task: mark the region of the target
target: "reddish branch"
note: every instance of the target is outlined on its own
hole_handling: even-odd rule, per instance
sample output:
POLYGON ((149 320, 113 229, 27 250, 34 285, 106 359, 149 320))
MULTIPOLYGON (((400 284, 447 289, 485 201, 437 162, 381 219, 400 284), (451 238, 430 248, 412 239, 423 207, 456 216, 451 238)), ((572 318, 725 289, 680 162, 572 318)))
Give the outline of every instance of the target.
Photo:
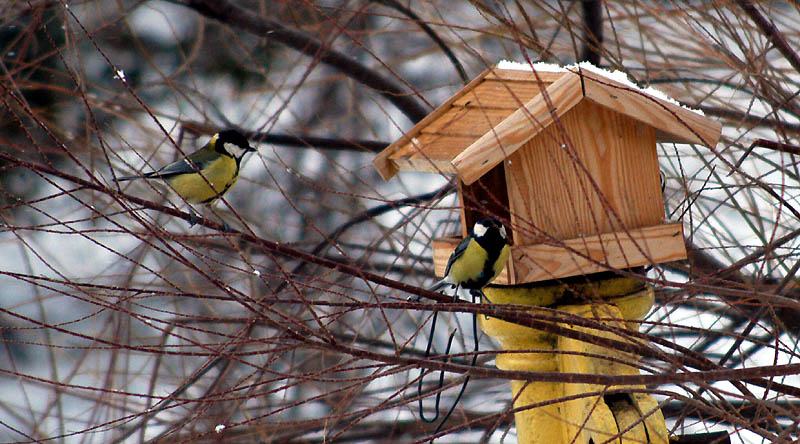
POLYGON ((800 146, 773 141, 760 138, 754 141, 751 144, 734 166, 738 169, 743 162, 756 147, 760 147, 791 154, 800 154, 800 146))
MULTIPOLYGON (((497 306, 474 307, 470 304, 455 307, 459 304, 445 304, 436 308, 441 311, 478 312, 511 322, 611 348, 669 362, 675 361, 672 356, 645 345, 607 338, 597 335, 580 332, 555 324, 551 315, 543 316, 519 311, 509 307, 497 306)), ((452 302, 452 297, 429 291, 365 271, 357 266, 339 262, 295 249, 248 233, 232 232, 227 236, 235 236, 271 252, 321 266, 383 286, 411 294, 419 295, 440 302, 452 302)), ((188 221, 192 219, 190 214, 146 200, 109 189, 99 183, 90 182, 45 165, 19 159, 7 153, 0 152, 0 159, 42 173, 56 176, 74 183, 82 189, 90 189, 108 194, 123 200, 188 221)), ((671 348, 682 354, 681 361, 672 363, 678 365, 687 365, 704 370, 716 370, 721 368, 702 356, 667 341, 634 331, 611 329, 620 334, 648 341, 654 341, 665 347, 671 348)), ((607 330, 612 327, 604 327, 589 319, 571 317, 554 321, 607 330)), ((206 218, 202 218, 196 223, 220 232, 225 231, 223 226, 206 218)), ((761 381, 760 385, 767 385, 769 381, 761 381)), ((335 344, 327 343, 329 347, 335 344)))
POLYGON ((800 59, 786 40, 783 34, 775 26, 772 22, 767 20, 756 7, 752 0, 736 0, 736 4, 746 13, 773 45, 787 60, 796 71, 800 73, 800 59))
POLYGON ((738 123, 739 122, 754 126, 766 127, 771 129, 784 131, 788 133, 800 134, 800 124, 785 122, 775 118, 761 117, 753 115, 748 112, 743 112, 739 110, 710 106, 699 104, 692 104, 691 107, 699 110, 708 115, 725 119, 738 123))

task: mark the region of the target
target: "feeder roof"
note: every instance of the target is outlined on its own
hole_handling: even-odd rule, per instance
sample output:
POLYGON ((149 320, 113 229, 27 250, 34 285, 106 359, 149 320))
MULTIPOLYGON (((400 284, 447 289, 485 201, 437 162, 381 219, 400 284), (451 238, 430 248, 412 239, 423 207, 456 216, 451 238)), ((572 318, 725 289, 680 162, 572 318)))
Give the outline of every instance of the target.
POLYGON ((386 181, 400 170, 430 171, 457 174, 464 183, 471 184, 530 140, 583 100, 589 100, 651 126, 655 129, 657 142, 695 143, 714 148, 719 138, 722 125, 669 100, 652 95, 633 86, 605 76, 595 70, 583 69, 579 66, 561 70, 534 71, 515 69, 503 69, 503 64, 488 69, 459 91, 400 138, 375 157, 373 164, 386 181))

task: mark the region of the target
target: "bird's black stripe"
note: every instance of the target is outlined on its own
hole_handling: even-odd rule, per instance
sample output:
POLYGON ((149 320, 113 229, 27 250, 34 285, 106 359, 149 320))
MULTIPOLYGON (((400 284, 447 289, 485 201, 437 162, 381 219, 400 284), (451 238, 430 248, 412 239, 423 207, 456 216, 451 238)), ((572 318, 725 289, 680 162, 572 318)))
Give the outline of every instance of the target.
POLYGON ((487 285, 489 280, 493 277, 494 272, 493 267, 506 243, 505 241, 497 230, 492 229, 487 232, 487 234, 479 238, 473 236, 473 239, 487 252, 487 259, 484 264, 484 267, 477 279, 468 281, 462 284, 463 287, 468 289, 481 288, 487 285))

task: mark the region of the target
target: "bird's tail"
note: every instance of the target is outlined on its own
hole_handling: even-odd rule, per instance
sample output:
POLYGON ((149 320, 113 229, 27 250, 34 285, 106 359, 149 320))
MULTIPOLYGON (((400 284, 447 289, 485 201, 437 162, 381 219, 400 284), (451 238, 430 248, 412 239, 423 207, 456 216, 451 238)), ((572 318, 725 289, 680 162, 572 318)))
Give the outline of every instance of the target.
MULTIPOLYGON (((432 286, 426 289, 429 291, 436 291, 447 285, 452 285, 448 279, 444 278, 432 286)), ((415 295, 408 297, 408 301, 414 302, 418 302, 421 298, 421 297, 417 295, 415 295)))
POLYGON ((126 181, 138 179, 150 179, 159 178, 162 176, 158 174, 154 174, 157 172, 151 172, 142 175, 138 175, 118 177, 116 179, 117 182, 121 182, 126 181))
POLYGON ((429 291, 436 291, 447 285, 451 284, 447 278, 444 278, 432 286, 426 289, 429 291))

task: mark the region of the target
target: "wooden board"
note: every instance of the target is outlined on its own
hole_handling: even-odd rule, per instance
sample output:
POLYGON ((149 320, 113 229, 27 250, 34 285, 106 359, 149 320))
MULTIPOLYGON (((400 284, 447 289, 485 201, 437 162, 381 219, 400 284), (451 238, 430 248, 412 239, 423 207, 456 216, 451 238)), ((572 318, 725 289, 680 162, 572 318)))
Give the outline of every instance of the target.
POLYGON ((445 160, 425 158, 418 158, 402 157, 404 158, 392 159, 391 162, 394 168, 399 171, 421 171, 440 174, 454 174, 457 172, 449 161, 445 160))
POLYGON ((564 114, 583 99, 579 76, 565 75, 546 89, 547 95, 554 108, 543 98, 543 94, 537 95, 524 106, 511 114, 490 131, 486 133, 453 160, 453 165, 458 171, 459 178, 469 185, 518 149, 526 142, 548 127, 556 117, 564 114))
POLYGON ((686 253, 681 223, 677 222, 619 232, 566 240, 562 245, 553 245, 543 244, 512 247, 511 260, 517 284, 609 271, 685 259, 686 253))
POLYGON ((514 111, 514 109, 501 109, 472 107, 452 106, 449 110, 444 113, 438 118, 432 122, 422 130, 422 134, 433 134, 463 136, 470 136, 476 139, 489 131, 514 111))
POLYGON ((413 158, 427 158, 445 160, 448 162, 473 142, 475 138, 470 136, 453 136, 423 133, 412 139, 407 144, 401 147, 389 156, 390 161, 406 157, 413 158))
MULTIPOLYGON (((390 157, 398 160, 398 156, 391 156, 398 150, 407 149, 412 139, 421 135, 430 124, 436 121, 444 114, 451 111, 454 104, 464 105, 468 100, 461 100, 463 96, 482 84, 488 75, 496 82, 501 81, 525 80, 536 79, 531 72, 511 70, 499 70, 494 67, 490 67, 483 72, 407 131, 404 135, 381 152, 377 154, 373 160, 373 165, 384 180, 388 180, 395 175, 402 165, 403 169, 412 168, 419 163, 415 161, 393 162, 390 157)), ((508 115, 513 110, 509 110, 499 120, 484 116, 482 120, 491 124, 498 122, 508 115)), ((531 87, 517 84, 513 88, 521 88, 520 95, 530 94, 531 87)), ((449 128, 442 133, 449 135, 465 135, 458 133, 460 129, 449 128)), ((539 78, 551 82, 557 78, 549 73, 544 73, 539 78)), ((445 127, 447 121, 442 121, 438 127, 445 127)), ((470 128, 468 122, 464 121, 462 127, 470 128)), ((474 134, 475 130, 470 130, 466 134, 474 134)), ((480 132, 476 137, 485 134, 480 132)), ((429 129, 428 133, 435 132, 429 129)))
POLYGON ((516 110, 540 93, 541 90, 538 84, 533 82, 515 82, 504 80, 485 80, 472 90, 465 94, 453 103, 454 106, 464 106, 505 109, 516 110))
POLYGON ((589 101, 583 101, 560 118, 561 126, 553 125, 528 142, 505 162, 513 226, 517 227, 516 238, 522 246, 540 242, 543 236, 559 239, 569 239, 591 234, 621 231, 625 228, 649 226, 659 224, 664 216, 654 132, 652 127, 589 101))
POLYGON ((425 132, 449 135, 474 136, 478 139, 454 159, 453 164, 464 182, 470 184, 480 176, 508 156, 554 121, 554 116, 560 116, 584 98, 628 116, 653 127, 658 142, 699 143, 714 149, 720 137, 721 124, 673 103, 659 99, 590 71, 582 70, 571 72, 533 72, 518 70, 501 70, 491 66, 374 158, 373 164, 386 181, 398 171, 389 158, 393 153, 408 146, 411 139, 425 132), (510 110, 524 102, 525 106, 504 117, 498 110, 510 110), (550 104, 537 91, 545 84, 550 104), (474 114, 470 111, 482 111, 474 114))
MULTIPOLYGON (((511 253, 506 268, 493 283, 500 285, 517 285, 521 284, 642 266, 685 259, 687 256, 684 242, 682 222, 676 222, 619 232, 566 240, 560 245, 541 244, 531 245, 515 245, 511 247, 511 253)), ((460 241, 459 237, 438 238, 433 241, 434 269, 436 275, 443 277, 448 259, 460 241)))
POLYGON ((451 108, 452 104, 464 94, 472 89, 482 82, 484 78, 492 69, 488 69, 483 72, 434 110, 427 116, 418 122, 399 139, 375 156, 373 160, 373 165, 384 180, 388 180, 396 174, 398 170, 389 159, 394 152, 404 146, 414 137, 415 137, 429 124, 451 108))
POLYGON ((566 74, 570 74, 567 72, 558 72, 540 71, 535 74, 531 71, 517 70, 509 69, 507 70, 494 68, 490 68, 488 73, 483 77, 487 80, 518 81, 534 82, 538 84, 537 76, 542 82, 547 84, 552 83, 563 77, 566 74))
POLYGON ((693 143, 703 145, 714 149, 719 139, 721 131, 721 124, 673 103, 653 97, 640 91, 618 83, 597 74, 582 69, 581 73, 584 77, 584 89, 586 98, 621 113, 625 114, 642 122, 652 126, 658 130, 659 142, 693 143))

